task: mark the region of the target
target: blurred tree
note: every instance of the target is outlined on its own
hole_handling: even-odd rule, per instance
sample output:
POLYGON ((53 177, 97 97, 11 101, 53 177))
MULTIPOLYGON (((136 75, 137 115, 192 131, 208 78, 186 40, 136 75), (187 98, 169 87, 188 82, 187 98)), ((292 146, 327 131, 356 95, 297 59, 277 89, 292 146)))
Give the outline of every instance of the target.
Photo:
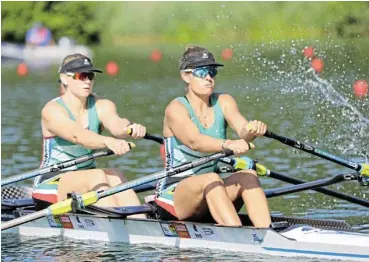
POLYGON ((107 4, 100 1, 97 16, 107 29, 101 34, 105 41, 119 43, 132 43, 143 44, 148 41, 161 41, 177 43, 185 43, 190 41, 205 42, 203 41, 230 42, 257 41, 291 39, 311 39, 322 38, 327 36, 348 38, 353 36, 368 37, 369 19, 369 2, 237 2, 189 2, 111 2, 107 4))
POLYGON ((97 43, 102 42, 106 44, 117 43, 146 44, 150 42, 180 43, 197 42, 233 42, 296 39, 314 39, 328 36, 333 37, 369 37, 369 2, 238 2, 107 2, 2 2, 2 40, 9 41, 24 42, 24 35, 34 22, 39 21, 52 30, 55 41, 65 35, 73 38, 79 43, 97 43))
POLYGON ((101 29, 98 22, 94 16, 96 8, 97 2, 56 2, 51 1, 47 2, 2 2, 1 14, 2 28, 1 37, 3 41, 9 41, 13 42, 24 43, 25 35, 28 29, 32 26, 34 22, 41 22, 52 31, 53 36, 56 41, 63 36, 71 37, 78 43, 84 44, 87 43, 99 43, 101 29))

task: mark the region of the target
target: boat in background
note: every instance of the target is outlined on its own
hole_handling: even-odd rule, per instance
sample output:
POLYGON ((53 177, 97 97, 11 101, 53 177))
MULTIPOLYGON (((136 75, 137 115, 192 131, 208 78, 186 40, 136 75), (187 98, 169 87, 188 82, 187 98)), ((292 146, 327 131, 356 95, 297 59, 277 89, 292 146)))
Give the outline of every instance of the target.
POLYGON ((20 44, 16 44, 7 42, 1 42, 1 59, 2 63, 20 63, 22 62, 28 65, 49 64, 47 65, 60 64, 63 58, 69 54, 80 53, 84 55, 89 57, 93 57, 93 51, 86 46, 82 45, 76 45, 73 40, 65 37, 59 40, 57 45, 47 46, 28 46, 20 44))

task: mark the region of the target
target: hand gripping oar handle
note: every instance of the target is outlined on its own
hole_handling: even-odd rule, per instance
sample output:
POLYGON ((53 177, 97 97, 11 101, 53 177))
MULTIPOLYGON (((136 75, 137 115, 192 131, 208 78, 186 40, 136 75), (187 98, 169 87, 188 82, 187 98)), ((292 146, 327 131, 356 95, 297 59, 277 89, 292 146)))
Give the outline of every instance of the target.
MULTIPOLYGON (((123 191, 128 190, 143 184, 149 183, 153 181, 169 177, 202 165, 211 161, 224 157, 228 156, 233 155, 233 151, 227 149, 227 150, 200 158, 191 162, 186 163, 168 170, 161 171, 153 174, 146 177, 136 179, 102 191, 93 191, 83 194, 77 198, 82 202, 77 204, 81 206, 87 206, 96 203, 100 199, 123 191)), ((1 231, 44 217, 42 216, 55 215, 60 215, 72 211, 72 199, 68 199, 52 205, 45 209, 40 211, 5 222, 1 223, 1 231)))
MULTIPOLYGON (((143 138, 147 140, 151 140, 161 144, 164 144, 164 138, 160 136, 156 135, 151 135, 153 134, 146 133, 143 138)), ((127 133, 129 135, 131 135, 133 131, 132 128, 128 128, 127 133)))
POLYGON ((358 163, 354 162, 335 156, 331 154, 315 148, 309 145, 307 145, 293 139, 282 136, 274 133, 270 131, 268 131, 263 135, 266 137, 272 138, 292 147, 296 148, 314 155, 325 159, 336 163, 341 165, 359 172, 360 171, 362 170, 362 165, 358 163))
POLYGON ((59 163, 39 169, 18 175, 5 179, 1 181, 1 186, 5 186, 10 184, 13 183, 28 179, 33 178, 40 175, 44 175, 44 174, 57 171, 68 168, 75 165, 100 157, 105 156, 113 155, 115 153, 109 149, 109 150, 94 152, 94 153, 82 156, 75 159, 59 163))

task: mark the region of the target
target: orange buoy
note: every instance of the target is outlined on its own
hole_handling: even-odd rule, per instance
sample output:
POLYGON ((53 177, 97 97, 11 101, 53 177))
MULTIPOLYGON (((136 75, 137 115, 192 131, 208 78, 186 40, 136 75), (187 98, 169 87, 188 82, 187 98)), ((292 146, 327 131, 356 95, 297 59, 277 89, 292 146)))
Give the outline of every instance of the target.
POLYGON ((224 60, 230 60, 232 58, 233 54, 233 50, 230 48, 225 48, 224 50, 223 48, 221 55, 224 60))
POLYGON ((310 46, 308 46, 303 49, 303 54, 305 58, 312 58, 314 55, 314 48, 310 46))
POLYGON ((156 49, 152 51, 150 57, 150 59, 154 62, 159 62, 162 58, 162 52, 160 50, 156 49))
POLYGON ((364 80, 358 80, 354 83, 353 87, 354 93, 357 97, 362 98, 366 96, 367 96, 368 92, 368 82, 364 80))
POLYGON ((28 73, 28 68, 27 64, 23 63, 19 63, 21 64, 18 64, 17 69, 17 74, 20 76, 26 76, 28 73))
POLYGON ((119 68, 118 64, 114 61, 109 61, 106 65, 106 70, 107 74, 111 76, 115 76, 119 72, 119 68))
POLYGON ((324 67, 324 63, 322 59, 318 58, 314 58, 311 62, 311 67, 316 71, 314 72, 321 73, 323 71, 324 67))

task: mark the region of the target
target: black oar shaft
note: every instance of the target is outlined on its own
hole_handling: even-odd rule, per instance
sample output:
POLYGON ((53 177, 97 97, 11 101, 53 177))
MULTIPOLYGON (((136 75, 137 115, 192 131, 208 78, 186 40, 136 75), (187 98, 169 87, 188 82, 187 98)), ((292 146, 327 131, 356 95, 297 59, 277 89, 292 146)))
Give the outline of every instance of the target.
POLYGON ((333 155, 324 151, 315 148, 309 145, 304 144, 296 140, 279 135, 274 133, 270 131, 268 131, 263 135, 266 137, 272 138, 285 144, 303 151, 336 163, 359 172, 361 169, 361 165, 352 161, 347 160, 333 155))
POLYGON ((36 170, 18 175, 5 179, 1 181, 1 186, 5 186, 13 183, 28 179, 33 178, 37 176, 46 174, 51 172, 55 172, 60 170, 65 169, 70 167, 99 157, 112 155, 114 152, 110 150, 105 150, 107 151, 100 151, 87 155, 82 156, 75 159, 63 162, 49 166, 36 170))
MULTIPOLYGON (((369 201, 346 194, 335 191, 328 188, 322 187, 318 187, 320 188, 313 188, 313 190, 324 194, 330 196, 356 204, 366 207, 369 207, 369 201)), ((306 181, 299 179, 291 177, 271 171, 269 176, 273 178, 277 179, 281 181, 293 184, 302 184, 307 183, 306 181)))
POLYGON ((173 168, 155 173, 146 177, 136 179, 125 183, 105 190, 97 193, 99 199, 121 192, 125 190, 131 189, 139 186, 145 184, 161 179, 175 175, 189 170, 207 163, 211 161, 216 160, 220 158, 229 156, 233 155, 233 151, 226 149, 227 150, 217 153, 211 155, 205 156, 196 160, 182 164, 173 168))
POLYGON ((312 189, 319 187, 333 184, 344 181, 345 179, 343 175, 338 175, 332 178, 327 178, 310 182, 305 183, 303 184, 299 184, 282 188, 270 189, 266 190, 266 193, 267 197, 273 197, 291 193, 299 192, 302 191, 312 189))
MULTIPOLYGON (((24 180, 36 177, 36 176, 43 175, 49 173, 54 172, 74 166, 78 164, 86 162, 99 157, 112 155, 115 153, 109 149, 108 150, 95 152, 91 154, 85 155, 77 158, 63 162, 55 164, 28 172, 5 179, 1 180, 1 186, 5 186, 14 183, 24 180)), ((165 139, 163 137, 146 133, 144 138, 150 140, 163 144, 165 139)), ((130 145, 131 148, 131 144, 130 145)))
POLYGON ((146 133, 144 137, 144 139, 151 140, 161 144, 164 144, 164 138, 160 136, 154 135, 147 133, 146 133))

